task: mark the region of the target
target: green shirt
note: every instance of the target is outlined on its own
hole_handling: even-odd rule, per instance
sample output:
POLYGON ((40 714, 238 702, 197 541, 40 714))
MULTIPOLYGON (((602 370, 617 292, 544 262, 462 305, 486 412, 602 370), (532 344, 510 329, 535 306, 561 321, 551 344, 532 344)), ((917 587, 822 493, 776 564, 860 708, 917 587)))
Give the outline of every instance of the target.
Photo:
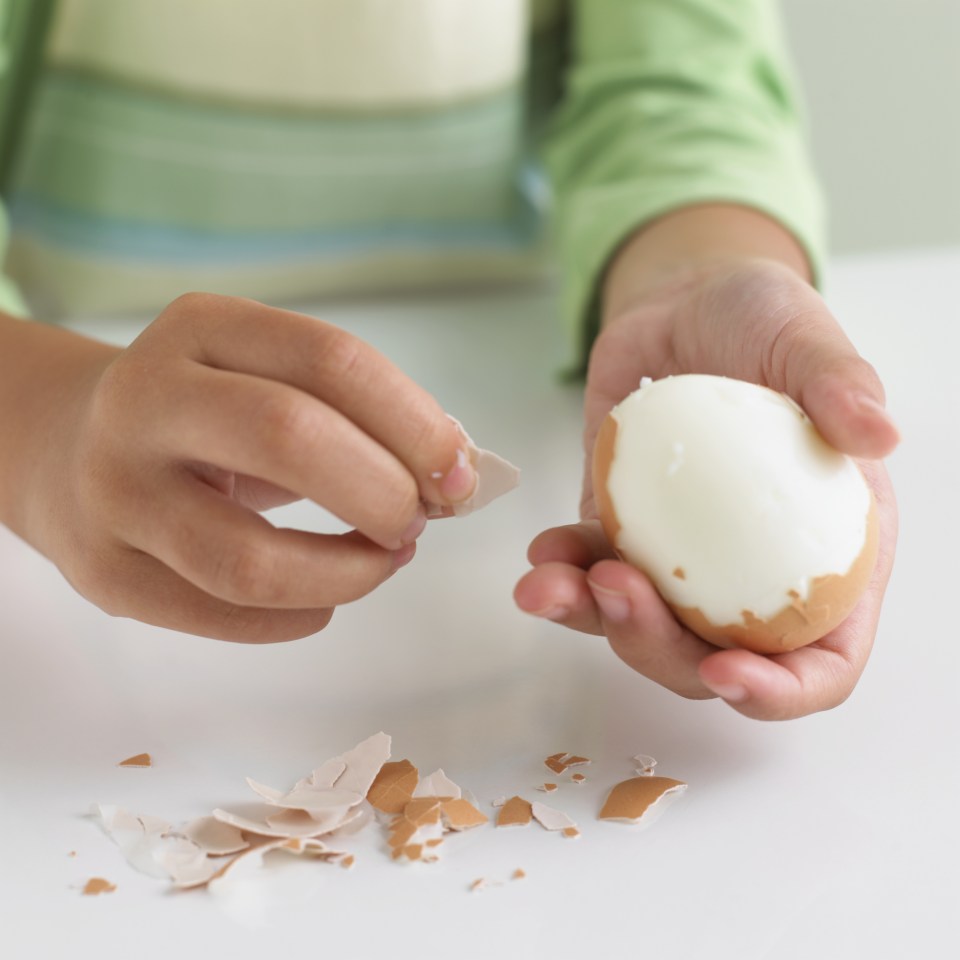
POLYGON ((595 314, 598 281, 613 252, 638 226, 672 209, 701 201, 728 201, 754 207, 777 219, 800 240, 816 269, 822 252, 821 204, 809 167, 795 90, 772 0, 541 0, 528 11, 524 0, 491 0, 483 5, 394 0, 390 23, 370 19, 376 0, 251 1, 231 30, 210 20, 215 6, 184 0, 60 0, 51 31, 43 28, 46 1, 0 0, 0 133, 13 233, 0 307, 23 313, 18 286, 35 313, 50 319, 76 312, 155 311, 185 289, 202 288, 278 302, 362 291, 511 280, 539 274, 548 260, 559 261, 565 316, 574 339, 595 314), (263 62, 262 84, 249 68, 252 49, 263 62))

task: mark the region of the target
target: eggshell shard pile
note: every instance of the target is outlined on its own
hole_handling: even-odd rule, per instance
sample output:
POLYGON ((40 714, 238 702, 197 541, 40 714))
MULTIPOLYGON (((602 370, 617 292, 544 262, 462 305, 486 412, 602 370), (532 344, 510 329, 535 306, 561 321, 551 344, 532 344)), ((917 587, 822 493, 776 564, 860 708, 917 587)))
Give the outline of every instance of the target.
POLYGON ((826 444, 804 412, 789 398, 767 388, 724 377, 687 375, 646 382, 611 411, 599 430, 593 461, 594 488, 603 531, 622 558, 647 573, 678 619, 703 638, 722 647, 738 646, 764 653, 784 652, 818 640, 846 618, 866 587, 877 556, 878 524, 873 496, 855 462, 826 444))

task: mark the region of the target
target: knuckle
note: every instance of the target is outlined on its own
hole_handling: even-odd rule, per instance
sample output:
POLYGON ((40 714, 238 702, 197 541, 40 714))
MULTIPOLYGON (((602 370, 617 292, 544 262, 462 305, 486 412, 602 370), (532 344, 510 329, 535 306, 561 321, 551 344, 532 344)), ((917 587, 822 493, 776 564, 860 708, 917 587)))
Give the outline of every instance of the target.
POLYGON ((775 330, 766 342, 762 355, 761 369, 766 383, 784 385, 788 383, 792 357, 798 347, 809 334, 810 329, 815 320, 809 313, 800 312, 790 307, 783 307, 771 316, 770 324, 775 330))
POLYGON ((255 414, 260 443, 275 456, 285 460, 306 444, 319 440, 320 425, 312 409, 293 392, 283 392, 260 402, 255 414))
POLYGON ((116 358, 100 373, 80 422, 80 450, 91 444, 96 450, 115 449, 121 450, 144 435, 143 425, 146 411, 155 411, 165 380, 166 372, 160 370, 158 365, 143 358, 138 351, 131 348, 116 358))
POLYGON ((453 461, 461 442, 459 431, 450 419, 437 408, 431 398, 426 398, 413 427, 411 435, 411 448, 415 457, 428 463, 433 467, 447 469, 453 461))
POLYGON ((183 293, 169 303, 140 336, 143 341, 156 347, 159 342, 162 352, 172 347, 178 352, 186 349, 191 352, 202 351, 198 335, 213 322, 230 322, 232 312, 236 311, 241 301, 237 298, 207 292, 194 291, 183 293))
POLYGON ((210 309, 212 303, 218 299, 217 295, 198 291, 190 291, 179 295, 167 305, 161 316, 176 317, 204 312, 210 309))
POLYGON ((275 577, 275 566, 267 551, 244 544, 225 545, 211 560, 210 591, 222 599, 244 606, 255 604, 270 605, 280 598, 280 588, 275 577))
POLYGON ((360 370, 368 350, 367 346, 359 339, 339 328, 329 325, 317 328, 323 343, 318 355, 325 369, 338 377, 353 378, 360 370))
POLYGON ((376 511, 375 520, 382 529, 398 536, 402 534, 413 520, 420 502, 419 490, 413 477, 406 473, 382 487, 375 507, 376 511))

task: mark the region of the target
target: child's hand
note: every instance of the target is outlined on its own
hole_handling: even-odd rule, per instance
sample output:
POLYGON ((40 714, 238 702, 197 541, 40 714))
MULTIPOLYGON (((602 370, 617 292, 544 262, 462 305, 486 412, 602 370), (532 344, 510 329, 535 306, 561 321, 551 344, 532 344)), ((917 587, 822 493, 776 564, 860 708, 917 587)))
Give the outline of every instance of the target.
POLYGON ((178 299, 125 351, 103 350, 60 390, 57 416, 48 418, 41 454, 27 479, 18 532, 53 559, 80 593, 110 613, 209 637, 252 642, 282 641, 308 635, 327 625, 335 606, 364 596, 412 558, 425 518, 421 500, 450 505, 469 496, 476 481, 457 428, 434 399, 369 346, 342 330, 309 317, 238 299, 194 293, 178 299), (357 529, 336 537, 274 527, 256 511, 301 498, 312 499, 357 529))
POLYGON ((833 707, 843 701, 855 687, 870 652, 895 550, 897 511, 889 479, 878 459, 893 450, 898 432, 882 409, 883 389, 873 369, 858 356, 817 293, 789 269, 771 261, 745 260, 704 267, 672 281, 642 303, 613 316, 597 339, 591 358, 585 401, 587 468, 579 524, 547 530, 532 542, 528 556, 534 567, 518 584, 515 596, 521 609, 558 621, 576 630, 607 636, 615 652, 634 669, 680 694, 694 699, 720 695, 744 715, 765 719, 786 719, 833 707), (767 385, 790 395, 805 408, 825 438, 837 448, 858 458, 877 499, 881 522, 880 554, 870 587, 858 607, 842 625, 814 644, 790 653, 766 657, 742 650, 718 650, 677 623, 645 575, 616 559, 597 522, 589 465, 596 434, 607 411, 638 386, 641 376, 657 377, 692 372, 725 375, 767 385))

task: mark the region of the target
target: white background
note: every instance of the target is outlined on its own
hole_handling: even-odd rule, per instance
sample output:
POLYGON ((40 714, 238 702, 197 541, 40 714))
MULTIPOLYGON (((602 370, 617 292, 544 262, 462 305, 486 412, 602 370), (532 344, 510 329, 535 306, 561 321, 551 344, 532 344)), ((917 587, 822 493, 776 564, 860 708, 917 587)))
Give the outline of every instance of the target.
POLYGON ((827 192, 831 212, 833 249, 845 252, 960 243, 960 61, 960 4, 955 0, 780 0, 789 37, 808 103, 816 163, 827 192))

